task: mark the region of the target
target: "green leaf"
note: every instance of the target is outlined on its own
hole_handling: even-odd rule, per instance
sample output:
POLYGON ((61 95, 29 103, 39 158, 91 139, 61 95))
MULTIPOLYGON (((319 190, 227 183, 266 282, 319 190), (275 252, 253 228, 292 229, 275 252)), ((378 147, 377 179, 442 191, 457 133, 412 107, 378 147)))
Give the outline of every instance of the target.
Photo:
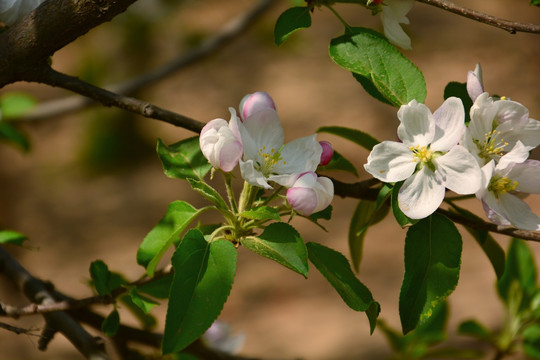
POLYGON ((145 284, 141 285, 137 287, 138 291, 145 293, 151 296, 159 299, 163 299, 168 298, 173 277, 172 273, 160 278, 155 277, 149 282, 145 284))
POLYGON ((281 14, 277 20, 274 30, 274 37, 276 45, 280 45, 292 34, 297 31, 301 29, 308 28, 311 26, 311 18, 310 11, 309 7, 294 7, 290 8, 281 14))
POLYGON ((308 268, 307 251, 303 240, 298 232, 297 232, 291 225, 281 222, 269 224, 259 236, 249 236, 241 239, 241 244, 248 249, 260 255, 275 261, 307 278, 308 272, 308 268))
POLYGON ((8 119, 22 116, 30 110, 36 106, 36 100, 32 97, 26 94, 17 92, 12 92, 4 95, 0 97, 0 102, 1 118, 8 119))
POLYGON ((197 191, 200 194, 205 198, 211 202, 219 209, 223 210, 228 211, 229 209, 225 201, 219 193, 213 188, 206 183, 206 182, 191 178, 187 179, 193 190, 197 191))
POLYGON ((154 306, 158 305, 159 303, 154 300, 150 298, 140 294, 135 287, 130 289, 129 294, 130 297, 134 304, 138 306, 145 314, 148 314, 154 306))
POLYGON ((408 217, 403 213, 399 207, 398 197, 399 191, 402 185, 403 185, 403 181, 396 183, 393 187, 391 198, 391 204, 393 215, 397 222, 402 228, 409 227, 415 224, 420 220, 417 219, 412 219, 408 217))
POLYGON ((446 323, 448 316, 448 306, 446 302, 442 300, 433 310, 433 315, 426 320, 423 324, 419 326, 413 331, 404 336, 407 342, 414 342, 418 344, 421 344, 426 347, 432 345, 442 342, 446 339, 446 323))
POLYGON ((370 323, 370 332, 373 333, 380 310, 380 305, 375 302, 369 289, 362 283, 358 279, 354 274, 347 259, 341 253, 317 243, 309 242, 307 244, 309 259, 334 288, 349 307, 356 311, 362 311, 366 313, 370 323))
POLYGON ((409 229, 405 241, 405 272, 400 294, 399 307, 402 329, 404 334, 416 328, 431 316, 435 307, 452 293, 458 283, 461 261, 462 239, 453 222, 440 214, 434 213, 430 217, 423 219, 409 229))
POLYGON ((263 206, 256 208, 238 214, 242 217, 255 220, 272 220, 281 221, 278 210, 276 208, 267 206, 263 206))
POLYGON ((530 5, 533 6, 540 6, 540 0, 530 0, 530 5))
POLYGON ((139 321, 143 329, 148 330, 153 329, 157 325, 157 321, 155 317, 150 314, 145 313, 141 307, 135 304, 129 294, 124 294, 118 299, 122 304, 122 306, 132 313, 135 318, 139 321))
POLYGON ((376 99, 385 104, 393 106, 395 105, 385 97, 375 86, 371 79, 356 73, 352 73, 353 77, 358 81, 367 93, 376 99))
POLYGON ((210 171, 211 166, 200 150, 199 141, 199 137, 192 137, 173 144, 168 146, 158 139, 157 150, 158 155, 163 165, 165 174, 169 177, 183 179, 194 178, 202 180, 206 174, 210 171))
POLYGON ((389 210, 388 202, 382 203, 380 208, 375 201, 360 200, 351 219, 348 236, 350 252, 354 270, 359 273, 360 262, 362 258, 363 246, 368 227, 379 222, 388 214, 389 210))
POLYGON ((354 165, 347 159, 341 155, 341 154, 334 150, 334 153, 331 160, 328 164, 324 166, 320 166, 317 168, 317 172, 326 171, 339 170, 347 172, 352 174, 358 177, 358 172, 354 165))
POLYGON ((172 257, 172 265, 174 269, 174 274, 167 312, 162 345, 162 350, 164 354, 180 351, 197 339, 207 330, 219 315, 229 295, 233 282, 236 269, 236 249, 231 242, 222 239, 207 243, 200 231, 192 229, 187 233, 172 257))
POLYGON ((468 320, 461 323, 458 328, 458 333, 462 335, 466 335, 474 337, 478 339, 491 342, 491 332, 487 329, 476 320, 468 320))
POLYGON ((180 233, 186 229, 186 228, 194 219, 208 208, 196 209, 186 202, 180 201, 173 201, 169 206, 165 215, 153 229, 148 233, 139 247, 137 253, 137 263, 146 268, 148 276, 153 276, 155 269, 163 255, 174 242, 178 242, 180 233))
POLYGON ((120 322, 119 314, 117 310, 115 309, 103 320, 101 328, 104 334, 110 337, 115 336, 119 328, 120 322))
POLYGON ((95 287, 99 295, 109 295, 113 287, 110 286, 111 274, 109 270, 107 265, 101 260, 97 260, 92 262, 90 266, 90 274, 93 281, 95 287))
POLYGON ((324 126, 326 127, 321 127, 315 132, 319 133, 321 132, 336 135, 351 141, 361 146, 370 151, 371 151, 373 147, 379 143, 379 141, 368 134, 359 130, 349 128, 345 127, 335 126, 324 126))
POLYGON ((540 359, 540 324, 536 323, 529 326, 524 330, 522 335, 523 337, 523 348, 525 355, 531 358, 536 359, 540 359))
POLYGON ((5 140, 19 146, 22 150, 26 152, 30 150, 30 144, 26 136, 15 127, 8 123, 0 122, 0 140, 5 140))
POLYGON ((427 94, 425 81, 423 75, 419 69, 405 57, 380 34, 372 30, 364 28, 354 28, 346 34, 331 40, 329 51, 330 56, 334 62, 345 69, 363 77, 361 82, 371 95, 382 101, 392 104, 397 107, 406 104, 415 98, 418 102, 423 103, 427 94), (369 81, 373 85, 368 85, 369 81))
MULTIPOLYGON (((495 271, 497 278, 500 279, 504 272, 506 257, 505 253, 501 246, 496 241, 487 231, 466 227, 464 228, 474 237, 478 244, 479 244, 491 263, 495 271)), ((452 210, 465 217, 475 220, 481 220, 479 217, 465 209, 462 208, 452 203, 452 210)))
POLYGON ((469 95, 466 87, 466 83, 452 82, 447 84, 444 90, 444 98, 445 100, 451 97, 457 97, 461 99, 464 106, 465 112, 465 122, 469 124, 470 118, 470 108, 472 107, 473 103, 469 95))
POLYGON ((24 235, 20 233, 10 230, 1 230, 0 233, 0 244, 12 244, 21 246, 28 238, 24 235))
POLYGON ((532 253, 525 241, 514 238, 511 243, 508 252, 504 274, 499 280, 497 284, 498 291, 503 300, 508 304, 512 294, 513 285, 515 282, 523 293, 522 307, 527 306, 534 296, 536 289, 536 281, 537 277, 535 261, 532 253))

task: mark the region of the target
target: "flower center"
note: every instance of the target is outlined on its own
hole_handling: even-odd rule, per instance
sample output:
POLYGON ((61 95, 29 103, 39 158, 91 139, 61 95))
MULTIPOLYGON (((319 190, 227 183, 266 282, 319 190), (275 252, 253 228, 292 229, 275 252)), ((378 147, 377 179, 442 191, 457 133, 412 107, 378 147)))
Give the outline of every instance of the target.
POLYGON ((499 131, 493 130, 485 134, 483 141, 477 139, 473 139, 473 141, 477 146, 479 150, 479 157, 489 160, 495 157, 498 157, 503 155, 504 148, 508 145, 508 142, 505 142, 504 139, 500 138, 501 132, 499 131))
POLYGON ((414 161, 421 163, 430 163, 433 157, 433 151, 429 149, 425 146, 420 147, 419 145, 415 146, 416 147, 410 146, 409 149, 412 153, 413 151, 414 157, 414 161))
POLYGON ((265 176, 272 174, 272 169, 281 161, 286 166, 286 160, 284 162, 280 152, 281 148, 276 151, 273 147, 269 152, 264 145, 262 148, 260 148, 257 154, 260 160, 256 162, 258 166, 258 170, 265 176))
POLYGON ((493 177, 489 183, 488 190, 493 192, 498 199, 498 195, 503 195, 509 191, 514 191, 517 187, 519 183, 518 182, 507 177, 493 177))

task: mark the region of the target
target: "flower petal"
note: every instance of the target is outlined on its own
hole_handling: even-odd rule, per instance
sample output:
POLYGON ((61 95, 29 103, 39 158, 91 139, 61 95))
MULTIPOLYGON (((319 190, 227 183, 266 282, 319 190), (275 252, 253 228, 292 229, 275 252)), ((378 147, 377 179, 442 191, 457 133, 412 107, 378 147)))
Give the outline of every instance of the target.
POLYGON ((278 162, 273 169, 276 174, 285 174, 309 171, 315 171, 321 159, 322 148, 316 139, 316 135, 305 136, 307 137, 298 138, 284 145, 281 151, 281 157, 283 161, 278 162))
POLYGON ((312 214, 317 206, 317 196, 313 188, 294 187, 287 190, 286 196, 289 203, 292 208, 296 211, 302 215, 308 216, 312 214))
POLYGON ((263 174, 255 169, 253 160, 249 160, 245 161, 239 160, 240 165, 241 175, 243 179, 253 186, 261 187, 266 189, 270 189, 272 188, 268 183, 266 179, 263 174))
POLYGON ((502 194, 504 195, 499 195, 499 203, 502 210, 503 208, 505 217, 518 229, 535 231, 540 229, 540 218, 534 214, 528 205, 524 201, 509 193, 502 194))
POLYGON ((276 112, 272 109, 264 109, 254 114, 244 123, 238 122, 237 124, 244 147, 244 160, 252 159, 253 160, 258 159, 258 153, 264 146, 269 150, 273 148, 276 150, 280 149, 283 144, 284 134, 280 119, 276 112))
POLYGON ((540 161, 534 160, 527 160, 520 164, 515 164, 512 169, 508 175, 509 178, 513 180, 518 182, 517 191, 527 193, 540 193, 540 161))
POLYGON ((263 109, 269 108, 275 110, 277 109, 275 103, 269 94, 265 92, 255 92, 247 95, 241 100, 239 108, 240 113, 242 120, 246 121, 247 118, 253 114, 263 109))
POLYGON ((435 166, 441 177, 445 187, 459 194, 473 194, 479 191, 482 185, 482 172, 475 158, 462 146, 456 144, 449 152, 442 156, 434 159, 435 166))
POLYGON ((409 20, 406 16, 414 4, 414 0, 385 0, 382 8, 381 17, 381 21, 383 25, 385 35, 391 43, 405 49, 411 49, 411 41, 409 37, 401 27, 400 23, 409 24, 409 20))
POLYGON ((419 103, 415 100, 413 100, 406 105, 402 105, 398 111, 398 117, 401 122, 397 129, 398 137, 408 146, 412 145, 415 146, 428 146, 432 141, 435 134, 435 125, 431 111, 423 104, 419 103))
POLYGON ((421 219, 430 215, 440 206, 445 195, 445 188, 440 178, 425 165, 424 167, 407 179, 403 184, 398 194, 398 201, 399 207, 407 217, 414 219, 421 219))
POLYGON ((482 70, 479 62, 476 66, 474 71, 469 71, 467 77, 467 81, 466 85, 467 91, 469 95, 473 102, 474 102, 479 95, 484 92, 482 74, 482 70))
POLYGON ((471 108, 470 113, 471 120, 468 126, 468 128, 471 133, 472 138, 477 140, 484 141, 487 133, 491 132, 494 128, 493 123, 497 110, 492 100, 487 92, 485 92, 478 96, 471 108))
POLYGON ((512 122, 513 126, 517 127, 525 125, 527 121, 529 116, 529 112, 527 108, 521 104, 517 102, 509 100, 496 100, 494 104, 496 111, 495 119, 497 124, 501 124, 507 122, 512 122))
POLYGON ((443 102, 443 104, 434 112, 433 117, 436 125, 434 138, 431 144, 431 149, 435 151, 447 151, 449 150, 460 141, 465 130, 465 114, 463 104, 460 98, 450 97, 443 102))
POLYGON ((414 160, 414 156, 406 144, 390 141, 384 141, 374 146, 368 157, 368 162, 364 166, 365 170, 374 177, 384 182, 396 182, 404 180, 413 174, 417 164, 414 160))

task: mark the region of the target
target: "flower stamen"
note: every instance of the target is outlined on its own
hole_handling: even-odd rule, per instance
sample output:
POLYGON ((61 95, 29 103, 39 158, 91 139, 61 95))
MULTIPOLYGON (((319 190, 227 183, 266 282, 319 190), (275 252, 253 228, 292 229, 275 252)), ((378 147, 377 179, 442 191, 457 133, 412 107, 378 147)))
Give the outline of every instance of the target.
POLYGON ((485 133, 483 141, 477 139, 473 139, 473 141, 477 146, 479 150, 479 154, 478 155, 482 158, 489 160, 494 157, 498 157, 503 155, 504 148, 510 144, 502 139, 504 138, 499 138, 501 131, 493 130, 492 131, 485 133))
POLYGON ((499 195, 503 195, 508 192, 516 189, 519 184, 517 181, 507 178, 509 177, 503 176, 505 177, 496 177, 492 178, 488 187, 488 190, 494 193, 497 199, 499 195))

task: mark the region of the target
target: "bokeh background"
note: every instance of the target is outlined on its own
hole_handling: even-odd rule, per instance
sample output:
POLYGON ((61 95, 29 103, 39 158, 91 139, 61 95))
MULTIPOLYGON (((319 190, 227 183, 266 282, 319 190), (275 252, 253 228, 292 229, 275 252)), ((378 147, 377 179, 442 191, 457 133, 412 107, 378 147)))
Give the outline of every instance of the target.
MULTIPOLYGON (((52 281, 58 290, 75 297, 90 296, 88 264, 99 258, 132 280, 144 273, 135 260, 136 249, 148 231, 160 220, 170 202, 180 199, 201 207, 206 203, 183 182, 165 177, 154 149, 158 137, 168 144, 195 134, 169 125, 100 106, 73 113, 20 125, 32 141, 32 150, 25 154, 10 146, 0 145, 0 226, 27 234, 28 249, 9 248, 23 266, 39 278, 52 281)), ((281 48, 273 44, 273 26, 279 14, 292 4, 288 1, 279 1, 247 31, 214 55, 136 93, 137 97, 204 122, 219 117, 229 119, 228 106, 237 107, 244 94, 265 90, 275 98, 288 140, 313 133, 319 126, 334 125, 358 128, 382 140, 396 138, 397 110, 368 96, 350 74, 333 63, 328 56, 329 40, 344 33, 341 23, 326 9, 314 11, 312 28, 294 34, 281 48)), ((238 270, 233 290, 220 318, 231 325, 233 332, 247 335, 242 354, 268 359, 385 359, 391 352, 380 331, 370 336, 366 316, 350 310, 314 268, 308 280, 270 261, 240 248, 238 270)), ((130 10, 59 51, 52 59, 55 68, 102 86, 123 81, 189 51, 256 3, 252 0, 223 1, 215 0, 140 0, 130 10)), ((540 118, 540 35, 509 33, 417 2, 409 14, 411 24, 405 28, 412 38, 412 50, 403 52, 423 71, 429 92, 425 103, 434 111, 443 101, 443 87, 450 81, 465 82, 467 71, 482 63, 486 91, 512 98, 528 107, 533 118, 540 118)), ((459 322, 474 317, 494 329, 501 325, 504 314, 495 294, 495 273, 477 243, 464 233, 464 248, 460 283, 450 299, 449 343, 457 346, 483 348, 478 344, 455 333, 459 322)), ((382 306, 381 318, 399 330, 398 299, 403 272, 403 248, 405 232, 389 217, 368 232, 359 276, 382 306)), ((346 233, 357 202, 353 199, 335 198, 333 217, 325 232, 300 218, 293 221, 306 241, 316 241, 348 254, 346 233)), ((0 359, 37 359, 82 358, 62 336, 57 336, 44 354, 37 350, 36 338, 0 331, 0 359)), ((456 3, 514 21, 540 23, 540 9, 528 6, 528 0, 456 1, 456 3)), ((339 138, 320 134, 358 167, 360 177, 335 173, 344 182, 369 178, 362 168, 368 152, 339 138)), ((336 9, 350 24, 382 30, 379 19, 357 5, 336 5, 336 9)), ((0 95, 15 91, 25 91, 41 102, 72 95, 65 91, 32 84, 19 83, 0 89, 0 95)), ((0 298, 11 305, 26 303, 3 278, 0 298)), ((41 317, 31 317, 9 323, 38 328, 43 325, 41 317)), ((162 329, 166 306, 153 309, 162 329)), ((539 198, 531 196, 529 201, 536 213, 540 214, 539 198)), ((470 209, 484 217, 478 202, 470 201, 470 209)), ((530 243, 534 252, 540 255, 540 244, 530 243)), ((495 236, 506 249, 508 238, 495 236)), ((95 307, 105 315, 111 308, 95 307)), ((136 324, 127 314, 121 319, 136 324)))

